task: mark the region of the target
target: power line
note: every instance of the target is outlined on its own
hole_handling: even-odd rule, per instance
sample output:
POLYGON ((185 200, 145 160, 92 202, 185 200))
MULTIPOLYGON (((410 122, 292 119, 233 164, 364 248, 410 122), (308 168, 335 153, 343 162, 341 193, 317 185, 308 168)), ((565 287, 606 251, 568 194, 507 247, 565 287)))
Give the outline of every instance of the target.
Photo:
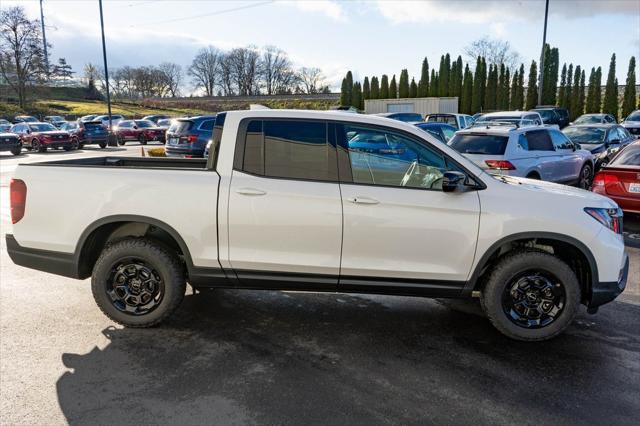
POLYGON ((253 8, 261 6, 268 4, 274 3, 275 0, 267 0, 269 1, 264 1, 247 5, 215 11, 213 12, 196 15, 160 21, 138 24, 135 26, 156 25, 163 24, 182 21, 207 17, 224 14, 237 11, 242 10, 253 8))

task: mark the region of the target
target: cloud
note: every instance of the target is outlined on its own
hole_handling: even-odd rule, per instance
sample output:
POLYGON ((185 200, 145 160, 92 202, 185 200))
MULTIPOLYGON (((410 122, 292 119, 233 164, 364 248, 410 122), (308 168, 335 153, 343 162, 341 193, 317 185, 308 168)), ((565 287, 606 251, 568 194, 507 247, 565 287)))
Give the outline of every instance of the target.
POLYGON ((347 15, 342 5, 332 0, 297 0, 295 1, 280 1, 279 4, 290 6, 305 12, 322 14, 336 21, 347 22, 347 15))
MULTIPOLYGON (((378 0, 375 5, 376 9, 386 18, 395 24, 408 23, 443 22, 473 24, 491 23, 497 19, 525 20, 542 19, 544 15, 544 0, 502 1, 498 0, 476 1, 446 0, 426 0, 422 1, 400 0, 378 0)), ((590 0, 566 0, 550 2, 549 15, 570 19, 603 15, 619 15, 640 14, 640 1, 632 0, 610 0, 606 1, 590 0)))

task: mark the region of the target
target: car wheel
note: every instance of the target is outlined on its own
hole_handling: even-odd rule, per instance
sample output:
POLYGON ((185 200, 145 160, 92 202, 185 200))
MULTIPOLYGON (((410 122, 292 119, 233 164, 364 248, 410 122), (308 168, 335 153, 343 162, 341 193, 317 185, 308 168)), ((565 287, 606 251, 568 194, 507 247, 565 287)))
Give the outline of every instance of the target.
POLYGON ((147 144, 147 140, 145 136, 142 134, 141 134, 138 139, 141 145, 145 145, 147 144))
POLYGON ((101 142, 100 141, 99 146, 101 149, 105 149, 107 147, 107 143, 105 142, 101 142))
POLYGON ((180 304, 185 294, 186 284, 184 270, 177 257, 162 246, 150 240, 142 238, 128 238, 109 245, 102 252, 93 269, 91 286, 94 299, 104 314, 115 322, 130 327, 150 327, 160 323, 172 314, 180 304))
POLYGON ((578 186, 583 189, 587 190, 591 187, 593 176, 593 172, 591 164, 585 164, 582 168, 580 174, 578 186))
POLYGON ((125 142, 123 138, 119 135, 117 137, 117 144, 121 146, 125 145, 125 142))
POLYGON ((63 147, 64 151, 68 152, 74 149, 76 149, 78 148, 73 145, 69 145, 71 146, 65 146, 63 147))
POLYGON ((46 151, 47 150, 46 146, 42 146, 39 141, 40 140, 35 139, 31 141, 31 146, 34 151, 41 152, 41 153, 46 151))
POLYGON ((12 155, 16 156, 21 154, 22 150, 22 146, 14 148, 11 151, 12 155))
POLYGON ((527 175, 526 178, 530 179, 539 180, 541 179, 539 175, 536 173, 531 173, 527 175))
POLYGON ((581 289, 575 274, 567 264, 552 254, 540 251, 524 250, 505 255, 496 265, 491 272, 484 288, 481 293, 481 304, 485 313, 495 328, 510 338, 525 341, 538 341, 550 339, 564 331, 573 320, 578 310, 581 298, 581 289))

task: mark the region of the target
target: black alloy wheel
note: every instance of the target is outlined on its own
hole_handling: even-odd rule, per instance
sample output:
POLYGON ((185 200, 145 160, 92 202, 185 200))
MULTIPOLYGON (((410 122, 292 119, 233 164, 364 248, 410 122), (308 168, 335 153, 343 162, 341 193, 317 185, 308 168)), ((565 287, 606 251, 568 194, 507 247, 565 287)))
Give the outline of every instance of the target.
POLYGON ((142 259, 131 257, 127 257, 118 260, 112 265, 105 289, 114 307, 120 311, 132 315, 144 315, 152 311, 161 303, 164 293, 164 283, 159 273, 142 259))
POLYGON ((560 315, 566 303, 566 295, 563 284, 550 273, 532 270, 520 274, 512 279, 505 287, 502 299, 502 307, 509 320, 520 327, 531 329, 541 328, 549 325, 560 315))

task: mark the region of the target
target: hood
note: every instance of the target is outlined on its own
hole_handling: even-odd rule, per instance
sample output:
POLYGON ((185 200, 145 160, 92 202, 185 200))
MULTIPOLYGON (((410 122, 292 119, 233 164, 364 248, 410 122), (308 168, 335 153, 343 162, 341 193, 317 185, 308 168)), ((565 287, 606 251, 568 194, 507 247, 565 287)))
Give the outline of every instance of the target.
POLYGON ((590 151, 592 153, 596 153, 602 151, 605 147, 604 143, 580 143, 580 146, 582 149, 590 151))
POLYGON ((569 198, 582 202, 584 206, 599 207, 614 207, 615 203, 608 198, 583 189, 544 181, 503 175, 499 175, 494 177, 500 182, 517 187, 522 190, 534 193, 546 195, 552 194, 566 199, 569 198))

